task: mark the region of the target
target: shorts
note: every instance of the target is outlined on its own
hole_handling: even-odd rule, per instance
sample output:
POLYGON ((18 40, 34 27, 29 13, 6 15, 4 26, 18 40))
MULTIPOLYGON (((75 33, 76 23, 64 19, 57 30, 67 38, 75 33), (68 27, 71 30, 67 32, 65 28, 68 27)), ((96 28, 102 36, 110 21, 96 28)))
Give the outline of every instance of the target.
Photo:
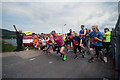
POLYGON ((102 46, 96 46, 92 44, 91 43, 90 48, 96 49, 94 50, 98 51, 102 51, 102 46))
POLYGON ((59 46, 61 49, 61 47, 65 47, 65 43, 63 46, 59 46))
POLYGON ((82 43, 85 48, 86 46, 86 41, 84 40, 82 40, 82 43))
POLYGON ((71 40, 69 40, 68 42, 67 40, 67 45, 70 45, 71 47, 71 40))
POLYGON ((67 45, 67 41, 65 41, 65 45, 67 45))
POLYGON ((103 44, 103 48, 109 48, 110 44, 110 42, 103 42, 102 46, 103 44))

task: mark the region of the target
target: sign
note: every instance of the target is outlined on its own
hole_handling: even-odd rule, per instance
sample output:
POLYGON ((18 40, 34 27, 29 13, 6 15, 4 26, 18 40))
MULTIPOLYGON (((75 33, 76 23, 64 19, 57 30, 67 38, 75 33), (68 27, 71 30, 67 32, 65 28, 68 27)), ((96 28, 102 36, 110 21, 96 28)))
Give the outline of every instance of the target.
POLYGON ((32 35, 31 31, 26 31, 25 34, 28 35, 32 35))

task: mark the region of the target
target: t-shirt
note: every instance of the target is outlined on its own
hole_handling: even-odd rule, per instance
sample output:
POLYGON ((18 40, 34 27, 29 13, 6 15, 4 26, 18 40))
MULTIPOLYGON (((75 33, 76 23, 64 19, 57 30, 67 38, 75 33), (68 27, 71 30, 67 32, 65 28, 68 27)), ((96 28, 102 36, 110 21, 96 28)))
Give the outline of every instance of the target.
POLYGON ((71 33, 68 33, 67 36, 69 40, 67 41, 71 41, 72 35, 71 37, 71 33))
POLYGON ((89 40, 89 34, 87 32, 85 36, 87 37, 84 39, 89 40))
POLYGON ((102 34, 100 31, 98 31, 95 33, 92 31, 89 36, 91 36, 89 37, 93 40, 92 41, 91 43, 96 46, 102 46, 102 42, 99 41, 94 39, 94 37, 96 37, 100 39, 101 41, 103 39, 102 34))
POLYGON ((39 41, 36 39, 35 39, 31 42, 36 43, 39 41))
POLYGON ((78 36, 76 36, 72 38, 72 42, 74 46, 78 46, 80 43, 80 37, 78 36))
MULTIPOLYGON (((83 40, 85 40, 86 36, 85 38, 85 35, 79 37, 83 40)), ((80 30, 80 34, 84 34, 84 31, 86 30, 80 30)))
POLYGON ((56 37, 53 37, 54 41, 58 44, 55 45, 63 46, 65 44, 62 38, 60 36, 59 38, 57 34, 56 37))
POLYGON ((102 41, 105 42, 110 42, 111 40, 110 41, 111 36, 111 32, 109 31, 105 33, 103 33, 103 37, 106 38, 102 41))
POLYGON ((37 36, 35 35, 33 35, 33 38, 37 38, 37 36))

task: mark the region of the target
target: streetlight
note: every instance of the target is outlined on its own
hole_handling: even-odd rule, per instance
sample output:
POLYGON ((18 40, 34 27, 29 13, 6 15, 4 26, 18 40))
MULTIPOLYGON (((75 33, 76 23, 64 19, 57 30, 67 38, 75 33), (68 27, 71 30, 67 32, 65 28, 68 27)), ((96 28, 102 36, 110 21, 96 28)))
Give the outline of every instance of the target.
MULTIPOLYGON (((62 35, 63 33, 63 25, 62 27, 62 35)), ((66 25, 67 24, 64 24, 64 28, 66 25)))

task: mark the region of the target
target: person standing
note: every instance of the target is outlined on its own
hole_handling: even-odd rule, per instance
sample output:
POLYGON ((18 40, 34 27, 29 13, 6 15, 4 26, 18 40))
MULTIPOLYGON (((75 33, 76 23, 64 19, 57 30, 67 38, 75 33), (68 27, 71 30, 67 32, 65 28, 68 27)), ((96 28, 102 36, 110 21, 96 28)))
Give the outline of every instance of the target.
POLYGON ((16 32, 17 46, 16 52, 17 51, 22 51, 23 38, 22 30, 19 30, 19 33, 17 30, 15 26, 15 25, 12 26, 15 28, 16 32))

